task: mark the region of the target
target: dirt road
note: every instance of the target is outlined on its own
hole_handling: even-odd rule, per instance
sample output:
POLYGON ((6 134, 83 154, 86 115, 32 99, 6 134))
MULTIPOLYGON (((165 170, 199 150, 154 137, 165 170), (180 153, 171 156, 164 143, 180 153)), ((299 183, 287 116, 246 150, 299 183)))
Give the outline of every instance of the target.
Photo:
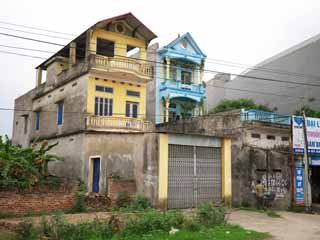
POLYGON ((298 213, 286 212, 277 212, 282 216, 279 218, 274 218, 270 217, 265 214, 256 212, 248 211, 232 211, 229 217, 229 223, 237 224, 245 228, 254 230, 262 232, 268 232, 272 235, 274 240, 320 240, 320 215, 314 215, 298 213))

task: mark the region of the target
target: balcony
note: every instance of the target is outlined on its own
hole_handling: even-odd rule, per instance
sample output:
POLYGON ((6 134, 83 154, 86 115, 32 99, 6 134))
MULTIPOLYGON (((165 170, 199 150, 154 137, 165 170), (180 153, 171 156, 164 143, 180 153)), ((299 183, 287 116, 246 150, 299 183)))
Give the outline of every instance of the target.
POLYGON ((86 119, 86 129, 89 130, 101 131, 116 132, 139 132, 150 131, 152 125, 150 122, 140 119, 124 117, 103 116, 89 115, 86 119))
POLYGON ((242 109, 241 112, 241 120, 244 121, 257 121, 273 123, 280 124, 290 125, 291 123, 291 116, 286 115, 282 115, 272 112, 268 112, 252 109, 246 110, 242 109))
POLYGON ((132 58, 124 57, 109 57, 100 55, 96 55, 92 54, 90 57, 90 66, 94 69, 106 71, 116 78, 124 79, 128 76, 128 79, 136 79, 137 81, 144 82, 151 80, 153 77, 153 66, 149 64, 142 60, 137 60, 132 58))

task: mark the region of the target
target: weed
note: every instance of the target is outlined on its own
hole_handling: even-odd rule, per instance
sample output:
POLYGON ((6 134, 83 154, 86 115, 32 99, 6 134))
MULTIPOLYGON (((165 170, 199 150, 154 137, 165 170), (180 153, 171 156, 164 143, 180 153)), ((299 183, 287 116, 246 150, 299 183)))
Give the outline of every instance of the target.
POLYGON ((128 207, 131 202, 131 198, 128 192, 126 191, 122 191, 124 192, 119 192, 117 195, 116 202, 116 206, 120 208, 127 207, 128 207))
POLYGON ((70 212, 74 213, 78 213, 85 212, 86 210, 86 206, 85 201, 87 189, 85 183, 80 179, 78 179, 78 183, 77 190, 75 194, 76 199, 75 200, 74 206, 72 208, 70 212))
POLYGON ((268 210, 267 212, 267 216, 275 218, 280 218, 281 216, 277 213, 274 211, 268 210))
POLYGON ((37 230, 31 222, 27 221, 24 221, 19 223, 16 230, 17 236, 17 240, 36 240, 38 235, 38 234, 37 230))
POLYGON ((212 227, 215 225, 225 223, 226 211, 224 207, 218 206, 214 206, 213 204, 209 203, 203 203, 198 207, 197 212, 197 219, 199 222, 200 223, 206 226, 210 226, 212 227))

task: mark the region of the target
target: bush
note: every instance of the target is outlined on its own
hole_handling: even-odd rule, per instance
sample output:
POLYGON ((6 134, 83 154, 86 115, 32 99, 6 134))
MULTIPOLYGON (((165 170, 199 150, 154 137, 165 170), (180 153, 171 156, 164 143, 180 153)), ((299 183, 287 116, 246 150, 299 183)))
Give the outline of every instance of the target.
POLYGON ((36 228, 34 227, 32 223, 27 221, 24 221, 19 223, 16 230, 17 236, 17 240, 36 240, 38 235, 36 228))
POLYGON ((126 223, 126 227, 123 233, 128 236, 133 235, 138 235, 148 233, 159 230, 165 231, 169 231, 172 227, 177 228, 182 228, 184 221, 184 215, 179 211, 158 212, 155 210, 151 210, 142 214, 138 217, 131 217, 126 223))
POLYGON ((199 232, 202 228, 201 224, 193 219, 185 219, 183 226, 184 229, 194 232, 199 232))
POLYGON ((200 223, 206 226, 212 227, 214 225, 225 223, 226 211, 224 207, 218 206, 214 206, 213 204, 207 203, 203 203, 198 207, 197 212, 197 219, 199 222, 200 223))
POLYGON ((120 208, 121 211, 142 211, 148 209, 152 207, 151 204, 150 200, 144 196, 138 195, 132 200, 131 204, 127 205, 124 207, 120 208))
POLYGON ((86 210, 86 205, 85 201, 87 189, 85 184, 82 180, 78 179, 78 182, 77 191, 75 195, 76 197, 74 205, 71 210, 72 213, 78 213, 85 212, 86 210))
POLYGON ((122 191, 124 192, 119 192, 117 195, 116 202, 116 206, 120 208, 124 207, 128 207, 129 206, 131 202, 131 198, 128 192, 126 191, 122 191))

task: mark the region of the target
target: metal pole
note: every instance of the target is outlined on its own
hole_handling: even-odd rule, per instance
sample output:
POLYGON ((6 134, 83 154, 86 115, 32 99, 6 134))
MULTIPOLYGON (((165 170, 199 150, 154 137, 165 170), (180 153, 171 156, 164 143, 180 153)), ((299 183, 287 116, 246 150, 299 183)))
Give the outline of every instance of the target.
POLYGON ((304 140, 304 169, 305 195, 305 206, 307 211, 309 212, 311 209, 311 205, 312 201, 311 196, 311 192, 309 178, 309 162, 308 143, 307 135, 306 118, 305 111, 303 111, 303 122, 304 140))

